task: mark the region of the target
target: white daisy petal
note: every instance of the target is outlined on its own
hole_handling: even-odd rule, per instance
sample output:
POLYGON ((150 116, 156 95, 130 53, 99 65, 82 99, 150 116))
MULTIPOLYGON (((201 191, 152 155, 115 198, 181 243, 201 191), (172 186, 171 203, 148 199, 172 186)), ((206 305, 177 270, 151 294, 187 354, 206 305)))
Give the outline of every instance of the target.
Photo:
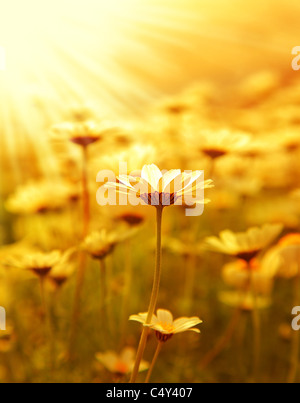
POLYGON ((168 324, 172 324, 173 322, 173 316, 171 312, 167 310, 162 309, 158 309, 157 312, 157 316, 158 322, 160 322, 168 324))
POLYGON ((162 192, 163 190, 163 193, 173 180, 174 180, 179 176, 181 176, 181 171, 180 169, 176 169, 168 171, 166 174, 163 175, 162 182, 162 192))
POLYGON ((135 191, 135 189, 130 187, 128 187, 122 184, 118 183, 109 182, 104 185, 105 190, 106 189, 113 189, 117 191, 118 193, 128 195, 129 192, 135 191))
POLYGON ((158 167, 154 164, 150 165, 145 165, 142 170, 141 177, 147 181, 153 190, 154 189, 155 191, 159 191, 158 186, 158 184, 161 178, 162 178, 162 174, 158 167))
POLYGON ((130 320, 139 322, 143 324, 146 322, 147 317, 147 313, 141 313, 137 315, 131 315, 129 319, 130 320))
POLYGON ((137 179, 133 177, 125 175, 120 175, 118 178, 119 181, 123 184, 124 184, 129 187, 133 189, 134 189, 133 184, 132 186, 131 181, 135 182, 136 184, 137 180, 137 179))

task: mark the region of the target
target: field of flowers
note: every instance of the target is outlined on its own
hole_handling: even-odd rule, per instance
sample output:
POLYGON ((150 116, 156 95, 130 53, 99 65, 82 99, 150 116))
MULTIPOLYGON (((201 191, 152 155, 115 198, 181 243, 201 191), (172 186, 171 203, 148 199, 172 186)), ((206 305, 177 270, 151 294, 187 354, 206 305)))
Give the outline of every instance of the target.
MULTIPOLYGON (((214 75, 202 74, 186 73, 184 84, 171 91, 163 91, 148 102, 144 116, 133 113, 121 120, 109 118, 84 102, 54 104, 47 94, 37 96, 21 111, 24 94, 9 100, 8 92, 11 79, 0 72, 1 112, 0 137, 0 383, 40 383, 49 382, 90 383, 131 382, 186 383, 255 382, 298 383, 300 379, 299 364, 300 333, 297 318, 300 306, 300 74, 291 68, 291 50, 297 43, 287 41, 286 69, 277 68, 264 60, 237 77, 233 74, 234 66, 232 53, 222 82, 214 75)), ((292 6, 280 23, 286 28, 295 10, 292 6)), ((248 32, 263 27, 264 13, 248 32)), ((278 0, 275 9, 277 19, 285 6, 278 0)), ((72 96, 66 79, 64 91, 72 96)), ((268 32, 271 36, 275 28, 271 23, 268 32)))

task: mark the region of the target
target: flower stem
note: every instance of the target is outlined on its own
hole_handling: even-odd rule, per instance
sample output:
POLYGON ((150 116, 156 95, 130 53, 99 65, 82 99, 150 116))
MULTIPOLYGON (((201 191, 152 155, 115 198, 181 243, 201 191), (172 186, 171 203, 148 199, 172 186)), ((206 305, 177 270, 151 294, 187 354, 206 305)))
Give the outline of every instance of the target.
POLYGON ((43 277, 40 277, 40 288, 41 296, 42 310, 44 325, 44 330, 45 338, 49 347, 49 362, 47 366, 47 368, 49 371, 48 376, 51 381, 52 377, 55 363, 54 336, 52 326, 51 315, 50 310, 48 307, 46 299, 45 280, 43 277))
POLYGON ((163 344, 163 342, 161 341, 159 341, 153 358, 150 368, 149 368, 145 382, 145 383, 149 383, 150 379, 151 376, 155 365, 158 357, 161 351, 163 344))
POLYGON ((83 239, 86 237, 89 231, 90 215, 90 199, 88 185, 88 151, 87 147, 83 147, 82 166, 82 187, 83 209, 83 239))
MULTIPOLYGON (((161 243, 162 235, 161 231, 162 227, 162 220, 163 206, 157 206, 156 211, 157 232, 156 235, 157 240, 156 249, 156 260, 154 278, 152 291, 146 320, 145 325, 151 324, 151 320, 155 310, 157 302, 159 290, 161 274, 161 257, 162 247, 161 243)), ((130 383, 135 383, 139 369, 140 365, 145 349, 149 332, 149 328, 147 326, 143 328, 138 349, 135 363, 133 371, 131 376, 130 383)))
POLYGON ((200 364, 200 368, 203 370, 224 350, 231 340, 241 317, 242 311, 240 307, 237 307, 231 319, 225 332, 214 347, 205 355, 200 364))
POLYGON ((43 318, 45 318, 47 314, 47 309, 45 293, 45 281, 43 277, 41 276, 39 280, 40 284, 40 290, 41 300, 42 314, 43 318))
POLYGON ((102 313, 105 312, 105 308, 107 301, 107 288, 106 279, 106 268, 105 261, 106 260, 102 259, 99 261, 100 265, 100 273, 101 291, 101 297, 100 304, 102 313))
MULTIPOLYGON (((79 317, 80 305, 81 293, 84 281, 85 273, 86 261, 86 257, 85 253, 81 253, 79 260, 79 265, 77 275, 75 295, 74 305, 72 318, 69 354, 72 355, 73 346, 75 341, 75 337, 77 329, 79 317)), ((84 239, 88 235, 90 218, 90 206, 88 184, 88 151, 87 147, 83 147, 82 162, 82 199, 83 209, 82 216, 83 220, 82 239, 84 239)))
MULTIPOLYGON (((101 285, 100 306, 100 316, 101 320, 100 322, 102 327, 105 322, 107 325, 107 332, 106 336, 108 337, 108 340, 111 340, 113 331, 112 333, 111 319, 112 315, 109 314, 108 309, 108 299, 107 278, 107 270, 106 263, 105 259, 100 259, 99 264, 100 262, 100 279, 101 285)), ((104 334, 104 338, 105 340, 105 335, 104 334)), ((104 343, 106 341, 104 340, 103 340, 104 343)))
POLYGON ((183 302, 184 301, 185 310, 186 312, 190 312, 191 304, 192 306, 193 297, 193 293, 195 285, 196 265, 197 260, 196 259, 196 255, 191 253, 186 257, 185 271, 186 271, 185 283, 184 296, 183 302))
POLYGON ((125 279, 124 294, 122 307, 121 318, 121 329, 120 348, 123 347, 125 340, 125 336, 127 327, 129 307, 129 300, 132 282, 133 271, 132 262, 132 252, 131 241, 132 240, 128 239, 125 245, 125 251, 126 255, 125 260, 125 279))

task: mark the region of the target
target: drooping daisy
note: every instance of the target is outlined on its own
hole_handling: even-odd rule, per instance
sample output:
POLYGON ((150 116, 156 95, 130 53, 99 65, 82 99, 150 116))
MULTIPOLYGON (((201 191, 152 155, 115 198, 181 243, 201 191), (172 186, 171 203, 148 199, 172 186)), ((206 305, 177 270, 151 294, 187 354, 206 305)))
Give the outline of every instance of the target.
POLYGON ((130 320, 136 321, 141 323, 146 326, 154 330, 159 341, 167 341, 175 334, 181 333, 187 331, 192 331, 200 334, 200 330, 193 327, 203 322, 197 317, 182 317, 174 320, 171 312, 167 310, 163 309, 157 309, 157 315, 153 315, 151 321, 150 325, 146 325, 147 313, 140 313, 137 315, 131 315, 130 320))
POLYGON ((219 238, 214 236, 206 238, 205 243, 208 248, 214 251, 234 256, 247 262, 249 262, 259 254, 259 253, 273 242, 282 230, 282 224, 266 224, 260 228, 256 227, 249 228, 246 232, 240 233, 235 233, 229 230, 221 231, 219 238))
POLYGON ((143 166, 140 177, 134 177, 126 175, 121 175, 117 178, 119 182, 109 182, 104 186, 109 189, 114 188, 118 193, 127 195, 134 194, 147 205, 164 207, 176 204, 188 204, 192 201, 196 204, 204 204, 210 201, 204 199, 202 193, 197 199, 197 192, 212 187, 212 180, 208 180, 204 181, 203 175, 203 171, 195 171, 188 174, 178 169, 174 169, 164 173, 154 164, 143 166))

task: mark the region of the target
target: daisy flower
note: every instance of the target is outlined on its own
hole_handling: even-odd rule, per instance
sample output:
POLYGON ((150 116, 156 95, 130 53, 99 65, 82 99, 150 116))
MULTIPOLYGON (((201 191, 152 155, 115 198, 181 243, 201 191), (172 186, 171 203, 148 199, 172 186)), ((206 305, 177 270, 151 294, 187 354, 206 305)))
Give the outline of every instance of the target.
MULTIPOLYGON (((107 370, 114 374, 122 376, 129 374, 132 370, 134 365, 135 359, 135 350, 130 347, 126 347, 118 354, 113 351, 109 350, 103 353, 97 353, 96 356, 97 361, 101 363, 107 370)), ((149 369, 149 364, 143 360, 139 369, 140 372, 149 369)))
POLYGON ((73 186, 66 182, 56 182, 45 180, 32 182, 18 187, 16 191, 10 196, 6 202, 6 207, 9 212, 16 214, 28 214, 45 213, 51 211, 56 211, 63 208, 70 202, 78 197, 78 191, 73 186), (55 197, 51 197, 51 195, 55 195, 55 197))
POLYGON ((76 269, 76 262, 75 258, 76 254, 76 250, 75 248, 71 248, 65 252, 62 256, 61 259, 58 264, 55 265, 50 272, 49 276, 49 280, 58 288, 64 285, 67 280, 72 276, 76 269))
POLYGON ((41 278, 45 277, 49 274, 53 267, 57 265, 60 261, 62 257, 61 253, 58 251, 53 251, 49 253, 39 252, 33 253, 23 258, 16 266, 29 270, 41 278))
POLYGON ((202 153, 206 155, 212 159, 216 159, 223 156, 231 153, 235 151, 240 151, 248 144, 250 140, 250 135, 243 133, 236 133, 226 129, 215 132, 216 131, 208 131, 199 133, 199 142, 201 145, 199 148, 202 153))
POLYGON ((60 124, 53 126, 52 131, 52 137, 63 137, 73 143, 83 147, 87 147, 91 144, 95 143, 103 139, 103 137, 117 130, 105 123, 100 123, 90 120, 79 122, 64 122, 60 124))
POLYGON ((280 264, 280 259, 276 250, 276 248, 272 248, 260 259, 254 258, 248 264, 246 261, 238 259, 225 264, 222 269, 222 276, 225 283, 239 290, 249 290, 249 275, 251 270, 251 274, 254 290, 255 288, 256 293, 268 294, 271 292, 275 276, 280 264))
POLYGON ((6 330, 1 330, 0 335, 0 353, 7 353, 11 351, 15 345, 16 337, 14 330, 11 326, 8 326, 6 330))
POLYGON ((246 232, 240 233, 235 233, 229 230, 225 230, 221 232, 219 238, 214 236, 207 238, 205 242, 208 248, 214 251, 234 256, 247 262, 249 262, 259 254, 264 249, 272 243, 282 230, 282 224, 266 224, 260 228, 256 227, 249 228, 246 232))
POLYGON ((157 309, 157 315, 153 314, 150 323, 147 322, 148 313, 139 313, 138 315, 134 315, 130 316, 130 320, 136 321, 142 323, 144 327, 150 329, 154 330, 158 341, 158 344, 152 361, 148 372, 146 378, 145 383, 148 383, 152 374, 155 365, 158 357, 163 346, 165 342, 169 340, 173 335, 187 331, 192 331, 200 334, 200 330, 194 327, 195 326, 203 322, 197 317, 182 317, 174 320, 171 312, 167 310, 163 309, 157 309))
POLYGON ((238 291, 224 291, 219 293, 219 299, 223 304, 233 308, 238 308, 244 311, 253 311, 254 309, 259 310, 267 309, 271 306, 272 302, 270 296, 264 295, 259 295, 254 298, 253 293, 249 292, 238 291))
POLYGON ((157 315, 153 315, 150 324, 146 324, 147 317, 147 313, 140 313, 137 315, 131 315, 129 319, 135 321, 139 322, 148 327, 154 330, 159 341, 167 341, 175 334, 181 333, 187 331, 192 331, 200 334, 200 330, 193 327, 203 322, 197 317, 182 317, 174 320, 171 312, 167 310, 163 309, 157 309, 157 315))
POLYGON ((135 177, 128 175, 121 175, 117 178, 119 182, 109 182, 104 186, 108 189, 115 189, 118 193, 128 195, 133 194, 147 205, 158 206, 163 207, 183 203, 187 205, 196 204, 205 204, 209 202, 202 197, 202 192, 204 189, 212 187, 212 180, 204 181, 203 175, 203 171, 195 171, 188 174, 178 169, 170 170, 164 173, 154 164, 144 166, 139 177, 135 177))
POLYGON ((136 234, 135 228, 126 230, 120 229, 117 231, 110 231, 104 228, 100 230, 92 232, 91 234, 86 237, 82 245, 83 249, 87 251, 94 259, 104 259, 108 255, 113 252, 115 246, 136 234))

